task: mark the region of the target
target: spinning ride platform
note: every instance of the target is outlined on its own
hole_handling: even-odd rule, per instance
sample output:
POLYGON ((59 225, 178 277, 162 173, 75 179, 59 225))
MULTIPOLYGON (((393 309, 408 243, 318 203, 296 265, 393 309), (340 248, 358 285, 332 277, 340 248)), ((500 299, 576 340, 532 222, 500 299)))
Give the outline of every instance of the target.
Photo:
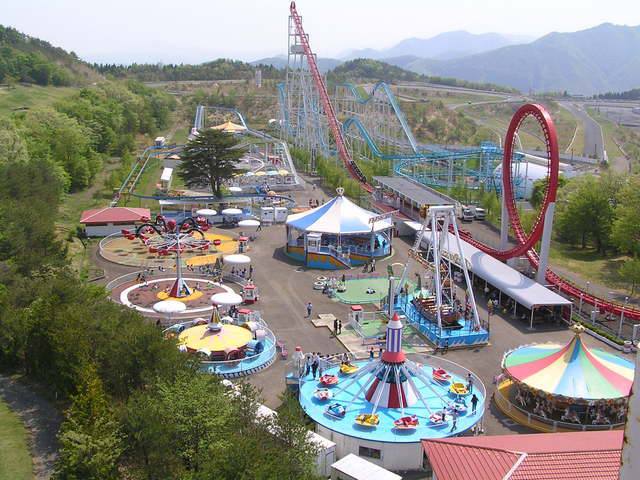
POLYGON ((309 375, 300 378, 299 398, 302 408, 318 424, 320 432, 323 428, 333 431, 332 438, 337 444, 343 440, 338 435, 387 444, 414 444, 425 438, 443 438, 459 434, 471 428, 479 422, 483 416, 486 394, 481 380, 459 365, 430 358, 421 364, 407 358, 402 347, 402 323, 397 315, 387 323, 386 348, 381 358, 368 361, 353 362, 349 375, 341 371, 341 365, 326 369, 323 376, 338 379, 331 385, 329 398, 319 398, 318 392, 327 386, 309 375), (410 428, 399 428, 398 423, 409 417, 416 423, 410 428), (477 399, 475 413, 471 401, 473 393, 477 399), (473 380, 470 392, 466 386, 470 375, 473 380), (452 409, 456 410, 456 424, 454 429, 452 409), (337 404, 339 408, 331 408, 337 404))
POLYGON ((179 344, 187 347, 188 351, 195 352, 202 350, 207 350, 213 352, 218 352, 233 349, 239 349, 246 346, 253 338, 251 333, 248 329, 234 325, 222 325, 220 332, 211 331, 208 324, 205 325, 197 325, 186 329, 179 334, 178 339, 179 344))

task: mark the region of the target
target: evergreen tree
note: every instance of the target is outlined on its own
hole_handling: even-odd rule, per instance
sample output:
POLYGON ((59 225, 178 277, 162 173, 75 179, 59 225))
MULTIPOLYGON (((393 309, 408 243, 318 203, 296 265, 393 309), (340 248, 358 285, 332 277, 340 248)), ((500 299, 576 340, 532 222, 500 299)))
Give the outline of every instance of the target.
POLYGON ((188 187, 208 186, 214 195, 221 199, 223 185, 239 171, 235 165, 244 154, 244 150, 238 147, 240 142, 234 135, 217 130, 208 129, 203 131, 187 144, 182 155, 182 161, 179 167, 179 175, 188 187))

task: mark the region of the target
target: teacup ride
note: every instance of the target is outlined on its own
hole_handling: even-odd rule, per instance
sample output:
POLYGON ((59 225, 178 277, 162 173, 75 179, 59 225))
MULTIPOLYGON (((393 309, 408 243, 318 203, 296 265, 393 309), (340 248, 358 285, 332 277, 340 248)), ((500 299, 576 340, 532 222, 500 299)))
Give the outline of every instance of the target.
POLYGON ((441 367, 437 367, 432 369, 432 379, 437 382, 441 384, 445 384, 450 382, 451 380, 451 375, 442 368, 441 367))
POLYGON ((322 375, 319 379, 320 384, 324 386, 325 387, 332 387, 338 384, 339 380, 337 376, 336 375, 328 374, 324 374, 326 375, 322 375))
POLYGON ((341 404, 337 402, 335 402, 327 406, 325 410, 325 414, 332 417, 339 419, 345 418, 346 411, 345 407, 341 404))
POLYGON ((404 416, 394 421, 394 428, 400 430, 413 430, 417 428, 419 424, 418 416, 414 415, 410 415, 408 416, 404 416))
POLYGON ((429 417, 429 425, 432 427, 441 427, 447 425, 449 421, 446 411, 436 411, 431 413, 429 417))
POLYGON ((355 419, 355 423, 362 426, 370 428, 376 428, 379 423, 379 418, 378 414, 372 413, 368 414, 359 414, 355 419))
POLYGON ((332 398, 332 393, 329 389, 325 388, 319 388, 314 392, 314 396, 317 400, 322 401, 326 401, 332 398))
POLYGON ((469 391, 465 384, 460 382, 455 382, 453 383, 452 383, 449 389, 449 393, 455 396, 460 396, 460 397, 469 395, 469 391))
POLYGON ((464 403, 460 402, 450 402, 445 409, 448 413, 452 413, 454 411, 459 415, 465 415, 468 411, 467 407, 464 403))
POLYGON ((343 375, 350 375, 358 371, 359 367, 356 365, 349 363, 342 363, 340 367, 340 373, 343 375))

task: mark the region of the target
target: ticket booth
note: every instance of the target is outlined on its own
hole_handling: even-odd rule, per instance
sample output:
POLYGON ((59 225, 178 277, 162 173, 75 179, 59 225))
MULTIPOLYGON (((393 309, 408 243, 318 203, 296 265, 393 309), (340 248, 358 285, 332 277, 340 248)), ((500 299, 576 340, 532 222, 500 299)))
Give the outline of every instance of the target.
POLYGON ((242 308, 238 310, 237 323, 242 324, 243 324, 250 321, 251 319, 251 315, 252 311, 246 308, 242 308))
POLYGON ((286 221, 288 214, 288 209, 285 207, 278 206, 280 207, 275 207, 275 213, 274 215, 276 224, 277 223, 282 223, 286 221))
POLYGON ((321 246, 321 242, 322 234, 316 232, 306 233, 306 246, 305 250, 309 253, 316 253, 320 252, 321 246))
POLYGON ((258 290, 252 281, 248 281, 243 287, 242 291, 242 295, 244 303, 251 304, 257 302, 259 298, 259 294, 258 290))
POLYGON ((350 320, 355 322, 359 324, 362 322, 363 316, 363 307, 360 305, 352 305, 351 308, 350 316, 350 320))
POLYGON ((260 220, 264 223, 273 223, 274 221, 274 207, 270 207, 268 206, 266 207, 261 207, 260 216, 260 220))

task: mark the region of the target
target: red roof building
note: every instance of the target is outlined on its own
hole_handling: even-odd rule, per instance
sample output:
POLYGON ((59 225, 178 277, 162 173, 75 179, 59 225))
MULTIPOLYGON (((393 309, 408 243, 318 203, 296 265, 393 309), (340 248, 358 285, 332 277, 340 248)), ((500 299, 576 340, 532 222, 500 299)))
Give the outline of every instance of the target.
POLYGON ((433 480, 467 480, 471 479, 494 480, 510 479, 517 480, 618 480, 623 437, 623 431, 595 431, 593 432, 580 432, 466 437, 426 440, 422 441, 424 451, 433 472, 433 480))
POLYGON ((130 229, 134 227, 136 223, 144 219, 149 219, 151 215, 150 209, 144 208, 113 207, 106 207, 99 209, 93 209, 84 211, 81 216, 80 223, 84 224, 87 236, 94 237, 107 236, 119 232, 123 229, 130 229))
POLYGON ((106 207, 99 209, 93 209, 84 211, 81 216, 80 223, 87 225, 127 224, 131 224, 141 220, 143 217, 150 218, 150 210, 146 208, 112 207, 106 207))

